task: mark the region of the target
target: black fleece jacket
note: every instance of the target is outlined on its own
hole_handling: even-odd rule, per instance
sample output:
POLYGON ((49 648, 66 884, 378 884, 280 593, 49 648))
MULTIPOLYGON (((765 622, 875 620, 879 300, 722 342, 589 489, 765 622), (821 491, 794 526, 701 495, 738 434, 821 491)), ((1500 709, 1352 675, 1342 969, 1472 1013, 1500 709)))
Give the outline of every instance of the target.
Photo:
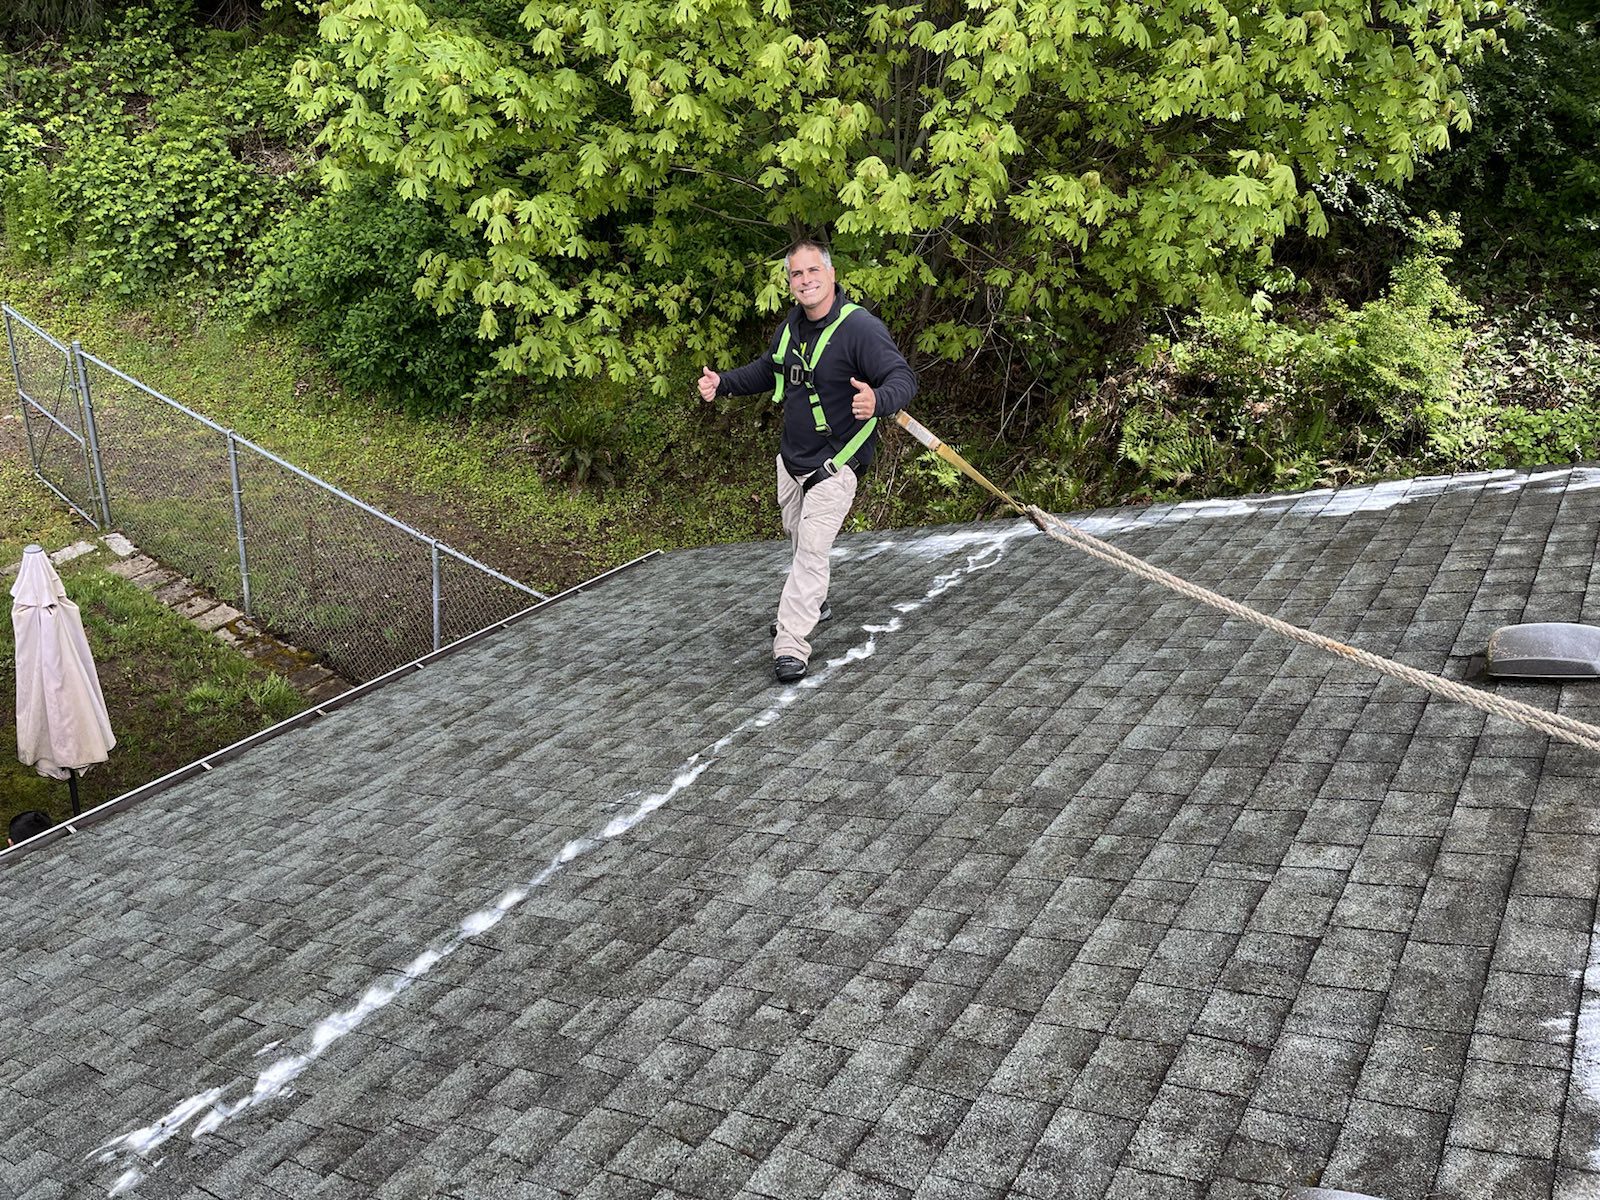
MULTIPOLYGON (((872 385, 876 395, 876 416, 886 417, 906 407, 917 393, 917 379, 881 321, 863 308, 850 315, 833 333, 814 372, 814 384, 831 432, 827 435, 818 433, 806 388, 785 383, 783 399, 784 421, 780 452, 788 471, 797 478, 812 473, 845 446, 864 423, 852 416, 853 377, 872 385)), ((749 395, 772 390, 776 368, 774 361, 784 325, 779 325, 764 356, 720 375, 718 395, 749 395)), ((790 369, 799 365, 802 346, 808 350, 849 299, 836 283, 834 301, 828 313, 817 322, 809 321, 799 306, 793 307, 785 320, 791 331, 783 372, 788 380, 790 369)), ((870 463, 875 453, 876 430, 851 461, 858 471, 870 463)))

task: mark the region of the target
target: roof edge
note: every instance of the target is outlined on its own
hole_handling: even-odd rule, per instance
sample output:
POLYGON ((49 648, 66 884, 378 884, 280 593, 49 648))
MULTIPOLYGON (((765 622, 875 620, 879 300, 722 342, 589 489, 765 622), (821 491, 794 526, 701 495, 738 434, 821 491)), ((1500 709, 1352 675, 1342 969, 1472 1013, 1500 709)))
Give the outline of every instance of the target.
POLYGON ((620 573, 663 553, 659 547, 547 598, 511 616, 294 715, 277 724, 257 732, 56 825, 16 845, 0 849, 0 869, 13 865, 28 853, 42 849, 65 836, 98 823, 127 808, 207 771, 289 731, 313 722, 378 689, 425 668, 564 599, 576 595, 603 582, 620 573))

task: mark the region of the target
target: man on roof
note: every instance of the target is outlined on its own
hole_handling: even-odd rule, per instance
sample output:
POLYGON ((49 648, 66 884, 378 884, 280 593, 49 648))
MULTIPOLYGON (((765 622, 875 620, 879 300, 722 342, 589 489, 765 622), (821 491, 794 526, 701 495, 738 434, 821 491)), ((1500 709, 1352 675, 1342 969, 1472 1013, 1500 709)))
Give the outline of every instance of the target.
POLYGON ((774 677, 782 683, 803 678, 812 648, 806 639, 820 620, 828 620, 829 552, 856 495, 858 476, 874 456, 877 419, 904 409, 917 392, 917 379, 880 319, 852 302, 837 282, 827 246, 807 237, 790 246, 784 263, 795 304, 772 338, 766 355, 720 375, 706 366, 697 385, 704 400, 720 395, 751 395, 771 389, 783 408, 783 430, 776 464, 777 494, 785 533, 789 535, 794 553, 772 628, 774 677))

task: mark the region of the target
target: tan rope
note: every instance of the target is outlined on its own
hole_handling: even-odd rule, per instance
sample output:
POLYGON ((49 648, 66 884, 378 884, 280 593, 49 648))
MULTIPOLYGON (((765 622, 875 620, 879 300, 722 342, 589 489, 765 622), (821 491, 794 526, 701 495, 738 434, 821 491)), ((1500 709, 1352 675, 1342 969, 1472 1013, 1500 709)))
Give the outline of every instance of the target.
POLYGON ((1053 539, 1190 598, 1305 645, 1324 650, 1440 696, 1522 724, 1564 741, 1600 752, 1600 727, 1531 705, 1501 697, 1350 646, 1270 616, 1164 571, 1031 505, 1024 510, 1037 526, 1053 539))
POLYGON ((917 440, 1020 513, 1029 516, 1040 529, 1055 540, 1195 600, 1300 643, 1317 648, 1451 700, 1512 720, 1561 740, 1600 752, 1600 727, 1518 701, 1507 699, 1406 665, 1288 623, 1182 579, 1085 532, 1033 505, 1024 506, 990 481, 950 447, 902 410, 894 419, 917 440))

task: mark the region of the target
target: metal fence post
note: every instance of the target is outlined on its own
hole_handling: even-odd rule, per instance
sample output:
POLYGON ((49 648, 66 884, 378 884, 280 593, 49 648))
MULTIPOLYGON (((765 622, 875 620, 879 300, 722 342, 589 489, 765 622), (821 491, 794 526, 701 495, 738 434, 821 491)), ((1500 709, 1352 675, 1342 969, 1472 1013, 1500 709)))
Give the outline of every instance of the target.
POLYGON ((436 652, 442 646, 442 607, 441 562, 440 548, 438 540, 431 540, 432 573, 432 604, 433 648, 436 652))
POLYGON ((245 615, 254 618, 246 542, 241 482, 238 465, 237 440, 231 429, 227 434, 229 464, 233 495, 233 502, 241 581, 241 589, 245 615))
POLYGON ((92 481, 96 489, 106 530, 110 530, 112 526, 103 462, 99 445, 89 377, 80 342, 74 338, 71 344, 72 356, 84 420, 88 453, 92 466, 92 481))
MULTIPOLYGON (((81 353, 81 347, 78 341, 74 340, 67 355, 66 372, 69 376, 72 393, 77 400, 80 420, 87 422, 83 393, 77 370, 78 358, 81 353)), ((96 486, 96 471, 90 455, 90 441, 86 424, 85 435, 81 440, 81 446, 85 479, 91 493, 98 497, 98 490, 96 486)), ((95 523, 91 517, 91 524, 95 523)))

